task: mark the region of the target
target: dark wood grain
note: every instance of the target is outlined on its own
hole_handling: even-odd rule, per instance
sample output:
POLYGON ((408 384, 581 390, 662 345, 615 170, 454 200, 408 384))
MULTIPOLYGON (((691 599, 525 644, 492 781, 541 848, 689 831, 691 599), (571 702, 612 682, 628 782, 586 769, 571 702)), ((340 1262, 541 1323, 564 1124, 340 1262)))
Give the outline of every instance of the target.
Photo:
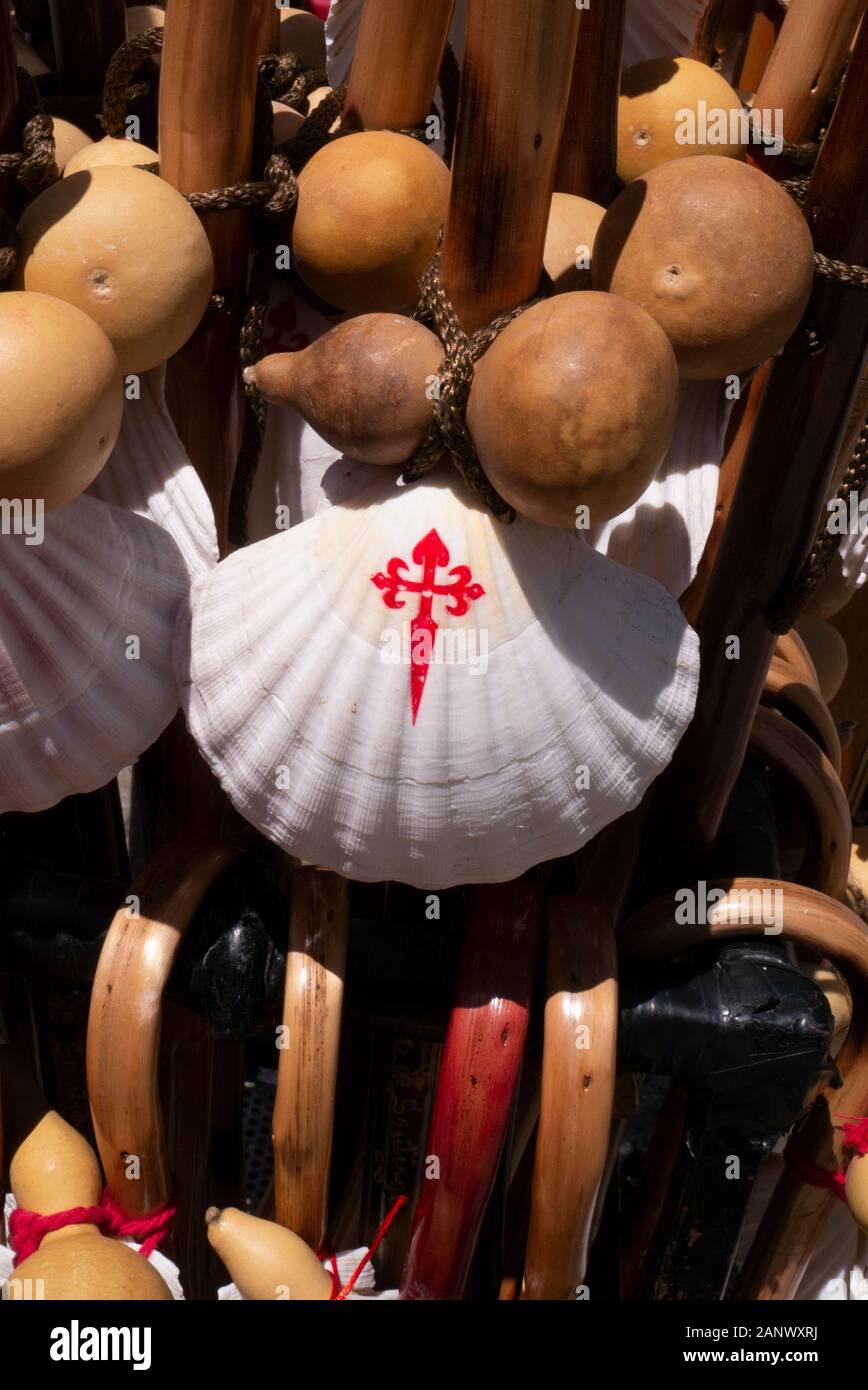
POLYGON ((466 39, 450 204, 443 249, 442 279, 468 333, 532 296, 538 287, 556 163, 570 85, 579 16, 573 0, 469 0, 466 39))
POLYGON ((95 95, 102 91, 103 79, 111 57, 126 38, 124 0, 49 0, 52 30, 57 70, 64 93, 95 95))
POLYGON ((557 191, 584 197, 605 205, 611 201, 616 187, 617 115, 620 87, 626 0, 603 0, 580 12, 577 43, 567 112, 559 150, 555 181, 557 191))

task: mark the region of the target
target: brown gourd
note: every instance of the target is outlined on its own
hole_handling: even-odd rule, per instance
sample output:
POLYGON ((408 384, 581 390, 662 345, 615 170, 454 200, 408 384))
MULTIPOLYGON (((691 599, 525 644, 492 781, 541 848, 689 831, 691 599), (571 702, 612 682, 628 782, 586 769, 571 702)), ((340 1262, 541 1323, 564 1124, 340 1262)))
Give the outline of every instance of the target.
POLYGON ((592 526, 623 512, 641 495, 656 473, 672 438, 677 409, 678 373, 672 350, 658 325, 637 306, 615 296, 590 291, 556 296, 532 307, 511 323, 477 363, 466 418, 483 470, 502 497, 522 515, 551 526, 576 527, 578 505, 588 506, 592 526))
POLYGON ((750 370, 775 352, 795 330, 807 304, 813 281, 813 245, 807 225, 795 203, 767 174, 736 160, 708 155, 663 164, 630 184, 613 202, 601 223, 593 250, 592 277, 594 288, 614 292, 642 306, 664 329, 675 351, 681 375, 687 379, 714 379, 750 370))
POLYGON ((70 159, 76 154, 94 143, 86 133, 72 123, 56 116, 52 116, 52 121, 55 150, 55 161, 59 173, 63 174, 70 159))
POLYGON ((41 500, 49 511, 81 495, 101 470, 117 440, 123 412, 123 383, 116 355, 104 332, 80 310, 56 298, 32 292, 9 291, 0 295, 0 493, 8 499, 41 500))
POLYGON ((590 258, 596 234, 606 209, 587 199, 567 193, 554 192, 547 227, 543 261, 544 267, 557 293, 587 289, 591 287, 590 258))
POLYGON ((287 6, 279 8, 279 50, 281 54, 291 52, 298 54, 305 69, 325 70, 326 62, 325 27, 323 21, 317 16, 297 7, 287 6))
POLYGON ((433 256, 448 203, 449 174, 445 164, 430 148, 410 137, 385 131, 353 133, 325 146, 310 159, 298 176, 298 203, 293 233, 293 259, 300 276, 313 292, 332 306, 354 313, 406 308, 418 299, 418 280, 433 256))
POLYGON ((46 189, 28 206, 19 223, 20 252, 14 287, 51 294, 76 306, 96 321, 113 344, 124 373, 143 372, 162 363, 180 349, 195 330, 207 306, 213 283, 213 261, 208 240, 199 219, 184 198, 163 180, 136 168, 104 166, 76 173, 46 189))
POLYGON ((667 161, 713 152, 716 156, 741 159, 745 151, 740 122, 742 100, 726 80, 706 64, 686 57, 647 59, 630 67, 623 73, 618 110, 617 152, 617 174, 626 184, 667 161), (700 142, 704 136, 713 138, 713 146, 700 142), (736 140, 718 138, 725 134, 738 134, 736 140), (679 132, 689 140, 679 139, 679 132))
POLYGON ((326 442, 351 457, 372 464, 400 464, 421 444, 432 418, 433 408, 427 386, 442 361, 443 349, 434 334, 415 321, 397 315, 371 314, 359 316, 335 327, 303 351, 270 355, 244 374, 271 403, 294 406, 326 442))
POLYGON ((124 138, 105 137, 86 146, 75 154, 67 161, 64 171, 64 177, 86 170, 108 165, 113 166, 140 167, 158 162, 159 157, 157 152, 138 141, 124 138))
POLYGON ((291 1231, 273 1222, 252 1216, 237 1209, 210 1207, 205 1216, 209 1242, 227 1269, 238 1290, 246 1299, 262 1301, 325 1301, 331 1298, 332 1278, 315 1254, 305 1242, 291 1231))
MULTIPOLYGON (((148 1261, 121 1241, 103 1236, 95 1225, 78 1224, 45 1234, 38 1250, 18 1264, 10 1281, 9 1296, 26 1297, 27 1281, 47 1300, 167 1300, 173 1297, 164 1280, 148 1261)), ((97 1157, 85 1139, 55 1112, 50 1111, 40 1120, 14 1154, 10 1167, 10 1185, 19 1207, 47 1215, 81 1206, 96 1206, 100 1201, 102 1181, 97 1157)))

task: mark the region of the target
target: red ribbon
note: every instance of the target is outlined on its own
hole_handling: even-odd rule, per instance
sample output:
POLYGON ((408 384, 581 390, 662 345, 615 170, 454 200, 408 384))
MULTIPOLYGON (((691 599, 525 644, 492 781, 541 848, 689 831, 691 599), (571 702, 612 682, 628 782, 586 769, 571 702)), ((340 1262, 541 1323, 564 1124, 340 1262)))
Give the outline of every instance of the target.
POLYGON ((15 1254, 15 1267, 38 1250, 45 1235, 72 1225, 86 1224, 97 1226, 102 1234, 119 1238, 130 1238, 141 1245, 140 1254, 147 1259, 169 1232, 176 1213, 175 1206, 167 1206, 140 1217, 128 1216, 106 1187, 103 1193, 100 1205, 92 1207, 82 1206, 47 1215, 17 1207, 11 1214, 9 1222, 9 1239, 15 1254))
POLYGON ((407 1201, 406 1196, 401 1195, 396 1200, 380 1227, 374 1240, 346 1284, 341 1288, 336 1258, 334 1253, 325 1254, 317 1252, 320 1258, 329 1261, 332 1281, 332 1288, 329 1301, 343 1301, 347 1299, 364 1269, 383 1240, 398 1213, 407 1201))
MULTIPOLYGON (((785 1163, 806 1183, 819 1189, 829 1191, 841 1201, 846 1203, 845 1184, 846 1170, 831 1171, 813 1163, 798 1147, 795 1135, 791 1135, 785 1147, 784 1154, 785 1163)), ((854 1156, 862 1156, 868 1153, 868 1117, 847 1117, 842 1129, 843 1144, 845 1148, 854 1150, 854 1156)), ((835 1118, 845 1119, 844 1115, 835 1118)))

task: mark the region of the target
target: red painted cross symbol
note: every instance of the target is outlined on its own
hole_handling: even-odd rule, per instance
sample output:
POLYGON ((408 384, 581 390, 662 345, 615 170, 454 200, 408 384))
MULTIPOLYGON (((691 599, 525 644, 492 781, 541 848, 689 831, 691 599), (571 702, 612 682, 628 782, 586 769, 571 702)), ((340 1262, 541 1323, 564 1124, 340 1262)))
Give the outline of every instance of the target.
POLYGON ((438 626, 432 615, 434 597, 447 598, 446 611, 453 616, 462 616, 469 611, 470 603, 484 596, 485 591, 481 585, 471 581, 471 569, 460 564, 448 571, 452 582, 439 584, 435 582, 437 569, 449 565, 450 553, 436 531, 432 529, 412 550, 412 563, 423 567, 420 580, 410 580, 406 562, 397 556, 389 560, 385 571, 372 576, 372 582, 382 591, 384 604, 391 609, 401 609, 406 605, 402 594, 419 594, 419 609, 411 622, 411 691, 412 723, 416 721, 429 668, 438 626))

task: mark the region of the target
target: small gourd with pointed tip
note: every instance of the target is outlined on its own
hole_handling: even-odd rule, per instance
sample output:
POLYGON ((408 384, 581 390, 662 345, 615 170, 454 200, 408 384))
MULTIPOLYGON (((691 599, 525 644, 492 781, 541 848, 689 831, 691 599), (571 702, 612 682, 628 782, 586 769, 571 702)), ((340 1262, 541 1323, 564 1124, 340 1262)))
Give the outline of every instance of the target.
MULTIPOLYGON (((104 1236, 96 1225, 76 1224, 45 1234, 38 1249, 18 1265, 10 1279, 7 1296, 14 1300, 27 1297, 23 1290, 34 1289, 46 1300, 170 1300, 172 1295, 164 1280, 149 1262, 122 1241, 104 1236)), ((83 1206, 96 1206, 100 1200, 102 1182, 98 1159, 87 1141, 54 1111, 49 1112, 39 1121, 16 1151, 10 1166, 10 1185, 19 1207, 45 1216, 83 1206)))
POLYGON ((276 1223, 252 1216, 237 1209, 210 1207, 205 1216, 209 1242, 227 1269, 234 1283, 245 1299, 261 1301, 327 1301, 331 1297, 332 1279, 310 1247, 297 1235, 276 1223))
POLYGON ((401 464, 421 444, 432 418, 433 408, 428 385, 442 361, 443 350, 436 336, 416 321, 393 314, 368 314, 338 325, 302 351, 270 355, 245 373, 247 380, 255 384, 268 402, 293 406, 324 440, 347 455, 370 464, 401 464))

